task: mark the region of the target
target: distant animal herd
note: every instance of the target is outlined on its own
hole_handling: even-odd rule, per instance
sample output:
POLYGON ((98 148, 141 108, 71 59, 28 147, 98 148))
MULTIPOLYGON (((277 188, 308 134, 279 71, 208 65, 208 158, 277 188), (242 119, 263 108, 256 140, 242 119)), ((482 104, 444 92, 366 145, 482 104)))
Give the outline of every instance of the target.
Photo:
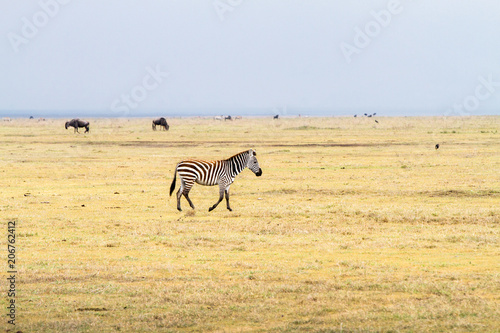
MULTIPOLYGON (((194 205, 189 197, 189 193, 194 183, 208 186, 219 185, 219 199, 208 211, 213 211, 225 196, 227 204, 227 210, 232 210, 229 204, 229 187, 234 182, 235 178, 243 169, 248 168, 258 176, 262 176, 262 171, 256 158, 256 154, 255 150, 251 149, 242 152, 224 160, 215 161, 185 160, 178 163, 175 169, 174 176, 170 189, 171 196, 175 188, 176 178, 177 174, 179 174, 181 184, 176 196, 177 198, 177 209, 181 211, 180 199, 183 195, 187 200, 190 206, 194 209, 194 205)), ((85 128, 85 133, 90 132, 90 122, 76 118, 70 120, 65 123, 65 128, 73 127, 76 134, 79 128, 85 128)), ((152 121, 152 130, 156 131, 157 125, 166 132, 170 128, 165 117, 161 117, 152 121)), ((215 116, 213 120, 230 120, 243 119, 239 116, 233 117, 229 115, 225 116, 215 116)), ((374 117, 377 113, 369 114, 364 113, 365 117, 374 117)), ((280 119, 278 114, 271 117, 274 119, 280 119)), ((439 143, 434 147, 437 151, 440 147, 439 143)), ((11 121, 11 118, 3 118, 4 121, 11 121)), ((46 120, 41 118, 38 121, 46 120)), ((31 115, 30 119, 35 119, 31 115)), ((379 121, 375 120, 376 124, 379 121)))
MULTIPOLYGON (((73 127, 75 133, 79 133, 78 128, 85 128, 85 133, 89 132, 90 125, 88 121, 84 121, 77 118, 73 119, 65 123, 65 128, 68 129, 68 127, 73 127)), ((161 117, 152 121, 152 130, 156 131, 158 125, 160 128, 160 130, 168 131, 170 127, 165 117, 161 117)), ((222 116, 215 116, 213 120, 237 120, 242 119, 242 116, 237 116, 233 117, 230 115, 225 116, 221 115, 222 116)), ((11 118, 4 118, 4 121, 11 121, 11 118)), ((278 116, 275 116, 272 118, 277 119, 278 116)), ((32 115, 29 119, 33 119, 32 115)), ((42 117, 38 120, 41 121, 42 117)))
POLYGON ((219 115, 221 116, 216 116, 212 119, 221 121, 224 120, 224 121, 228 120, 237 120, 242 119, 242 116, 237 116, 233 117, 230 115, 225 116, 223 115, 219 115))

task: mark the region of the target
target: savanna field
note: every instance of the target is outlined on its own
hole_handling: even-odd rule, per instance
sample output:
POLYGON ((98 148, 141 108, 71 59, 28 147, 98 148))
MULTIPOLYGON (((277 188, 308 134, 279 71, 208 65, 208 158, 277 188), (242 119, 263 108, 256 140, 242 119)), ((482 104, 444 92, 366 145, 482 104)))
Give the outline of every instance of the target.
POLYGON ((170 131, 151 131, 151 119, 90 119, 90 134, 63 128, 66 119, 31 120, 19 119, 0 123, 2 200, 0 206, 3 224, 2 326, 10 332, 473 332, 500 332, 500 117, 404 117, 351 118, 245 118, 233 121, 217 121, 211 118, 169 118, 170 131), (223 159, 253 147, 264 174, 259 178, 246 168, 230 187, 232 213, 226 209, 225 200, 211 213, 207 209, 218 200, 218 187, 194 186, 189 195, 197 209, 192 210, 182 197, 182 212, 177 211, 175 195, 168 195, 177 162, 191 158, 211 160, 223 159), (16 221, 16 326, 7 323, 7 222, 16 221))

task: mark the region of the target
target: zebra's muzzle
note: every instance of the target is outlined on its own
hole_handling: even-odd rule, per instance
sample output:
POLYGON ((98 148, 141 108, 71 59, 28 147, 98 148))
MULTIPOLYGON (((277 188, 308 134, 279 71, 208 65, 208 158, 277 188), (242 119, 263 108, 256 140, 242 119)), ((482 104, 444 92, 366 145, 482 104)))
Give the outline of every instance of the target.
POLYGON ((262 170, 260 167, 259 170, 256 174, 256 176, 261 176, 262 174, 262 170))

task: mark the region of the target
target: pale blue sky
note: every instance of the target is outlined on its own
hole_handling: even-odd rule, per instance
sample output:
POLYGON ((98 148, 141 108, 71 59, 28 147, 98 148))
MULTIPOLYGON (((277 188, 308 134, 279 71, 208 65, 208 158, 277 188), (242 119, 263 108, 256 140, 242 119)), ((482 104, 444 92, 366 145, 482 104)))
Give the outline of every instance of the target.
POLYGON ((0 113, 5 116, 28 114, 66 116, 76 113, 80 116, 105 115, 109 116, 247 114, 305 114, 344 115, 362 112, 376 112, 381 115, 455 115, 500 114, 500 0, 392 0, 386 1, 278 0, 58 0, 17 1, 0 0, 0 113))

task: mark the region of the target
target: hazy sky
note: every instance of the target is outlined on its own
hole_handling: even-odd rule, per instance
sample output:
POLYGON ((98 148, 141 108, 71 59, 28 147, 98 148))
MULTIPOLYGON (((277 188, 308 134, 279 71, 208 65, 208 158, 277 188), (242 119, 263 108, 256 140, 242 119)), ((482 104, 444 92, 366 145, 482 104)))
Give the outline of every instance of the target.
POLYGON ((0 0, 0 113, 5 116, 26 114, 95 115, 124 116, 193 114, 311 114, 342 115, 363 112, 376 112, 381 115, 405 115, 422 114, 447 115, 500 114, 500 1, 496 0, 217 0, 51 0, 26 1, 0 0))

